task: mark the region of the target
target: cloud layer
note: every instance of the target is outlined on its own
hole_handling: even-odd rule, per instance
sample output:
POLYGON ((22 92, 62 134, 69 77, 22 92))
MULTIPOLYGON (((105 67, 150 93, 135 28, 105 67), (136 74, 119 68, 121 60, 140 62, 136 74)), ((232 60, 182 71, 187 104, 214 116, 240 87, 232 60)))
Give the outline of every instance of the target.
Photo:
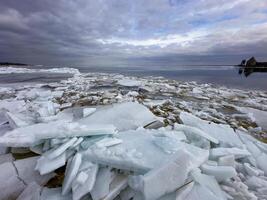
POLYGON ((209 57, 223 57, 226 63, 246 56, 253 55, 263 58, 267 56, 267 0, 175 0, 137 0, 133 1, 117 0, 47 0, 43 1, 29 0, 1 0, 0 5, 0 60, 32 63, 36 64, 63 65, 113 66, 138 60, 160 61, 173 60, 189 59, 193 57, 205 58, 209 64, 209 57))

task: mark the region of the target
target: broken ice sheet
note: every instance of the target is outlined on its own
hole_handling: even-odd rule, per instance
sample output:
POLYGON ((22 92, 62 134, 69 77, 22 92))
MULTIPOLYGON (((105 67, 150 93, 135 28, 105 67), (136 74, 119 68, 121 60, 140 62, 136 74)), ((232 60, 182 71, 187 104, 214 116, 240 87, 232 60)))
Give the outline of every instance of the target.
POLYGON ((50 153, 48 152, 47 152, 41 156, 37 161, 36 168, 35 166, 35 170, 38 170, 42 176, 43 175, 49 173, 65 165, 66 159, 66 152, 63 153, 59 156, 53 159, 50 159, 46 156, 50 153))
POLYGON ((85 150, 89 148, 89 147, 93 145, 97 142, 107 137, 106 135, 101 135, 99 136, 90 136, 85 138, 83 142, 81 142, 81 147, 85 150))
POLYGON ((2 156, 0 153, 0 164, 2 164, 6 162, 9 162, 14 161, 14 158, 12 154, 10 153, 6 154, 2 154, 2 156))
POLYGON ((96 142, 95 145, 100 148, 103 147, 108 147, 120 144, 122 143, 122 140, 117 138, 114 138, 106 137, 96 142))
POLYGON ((36 124, 24 127, 21 127, 14 130, 8 132, 0 138, 0 145, 4 146, 15 147, 26 147, 36 145, 42 143, 43 138, 44 139, 57 138, 61 138, 79 136, 102 135, 106 135, 115 134, 116 130, 114 126, 109 124, 92 124, 90 125, 78 122, 54 121, 56 122, 42 123, 36 124))
POLYGON ((23 181, 24 180, 19 179, 16 169, 12 163, 13 162, 7 162, 0 165, 0 195, 1 199, 5 200, 12 199, 16 199, 23 190, 25 189, 26 185, 23 181))
POLYGON ((111 169, 107 167, 101 167, 99 170, 97 175, 95 184, 93 188, 90 192, 91 196, 93 200, 98 200, 102 199, 106 196, 107 196, 110 190, 110 183, 112 179, 111 178, 111 169))
POLYGON ((70 147, 79 139, 75 137, 72 138, 66 142, 55 149, 50 151, 50 152, 47 156, 47 158, 51 159, 51 160, 61 155, 62 154, 70 147))
POLYGON ((177 190, 175 195, 176 197, 176 199, 174 200, 184 200, 188 195, 191 191, 195 183, 193 180, 192 182, 190 182, 183 186, 177 190))
POLYGON ((58 187, 60 188, 45 188, 47 187, 43 188, 43 189, 41 193, 41 199, 39 200, 72 200, 71 194, 65 195, 64 196, 61 194, 62 188, 58 187))
POLYGON ((155 168, 144 175, 134 176, 129 179, 129 185, 135 190, 141 192, 144 197, 144 199, 149 200, 153 200, 165 195, 174 191, 183 185, 188 177, 188 173, 199 166, 199 164, 189 152, 184 150, 179 150, 173 159, 172 159, 160 166, 155 168))
POLYGON ((108 194, 102 199, 100 200, 112 200, 116 198, 122 190, 124 190, 128 185, 127 180, 128 180, 127 176, 123 175, 117 175, 113 180, 110 185, 110 189, 108 194))
POLYGON ((183 145, 179 141, 172 138, 166 137, 155 137, 154 140, 154 144, 161 148, 165 153, 169 153, 169 154, 177 152, 177 151, 183 147, 183 145))
POLYGON ((51 178, 55 176, 55 173, 50 173, 45 175, 41 175, 36 171, 34 170, 38 159, 40 158, 38 157, 32 157, 24 159, 14 161, 14 165, 16 168, 19 176, 24 182, 24 183, 28 184, 32 182, 35 182, 41 186, 46 184, 51 178))
POLYGON ((212 194, 218 197, 218 198, 223 200, 224 198, 225 200, 227 199, 224 193, 221 189, 215 178, 213 176, 209 176, 201 173, 199 169, 194 169, 196 170, 192 170, 191 173, 190 173, 196 183, 200 184, 202 187, 206 187, 212 194))
MULTIPOLYGON (((152 130, 140 129, 140 130, 120 132, 118 133, 117 137, 122 140, 122 143, 117 145, 106 148, 95 148, 95 146, 92 146, 85 151, 82 152, 83 158, 100 164, 107 165, 115 168, 142 173, 146 172, 149 170, 162 165, 170 160, 176 156, 176 153, 170 154, 166 154, 163 149, 158 146, 154 143, 155 136, 153 134, 158 131, 159 132, 163 132, 159 130, 152 130)), ((181 149, 185 149, 191 153, 195 157, 195 162, 201 164, 207 160, 208 156, 208 151, 199 148, 185 143, 181 143, 181 149)))
POLYGON ((220 143, 219 142, 217 139, 204 132, 200 129, 193 127, 180 124, 175 124, 175 130, 179 131, 183 131, 187 136, 188 134, 188 137, 192 137, 192 135, 196 135, 204 138, 216 144, 220 143))
POLYGON ((33 122, 29 121, 24 121, 22 118, 23 116, 25 120, 25 118, 22 114, 22 116, 17 115, 19 114, 14 114, 10 112, 6 112, 5 115, 7 120, 8 120, 10 127, 14 129, 15 128, 26 126, 30 125, 33 122))
POLYGON ((71 159, 69 159, 66 169, 65 174, 65 176, 62 187, 62 195, 65 195, 69 193, 71 189, 72 183, 76 176, 78 172, 80 166, 82 162, 82 155, 80 153, 76 153, 74 157, 71 159))
POLYGON ((265 130, 267 130, 266 120, 267 116, 267 112, 261 110, 248 107, 236 107, 238 110, 244 113, 251 114, 248 116, 251 116, 253 120, 254 117, 256 122, 256 123, 265 130))
POLYGON ((210 151, 210 157, 214 159, 222 156, 230 155, 234 155, 236 159, 249 156, 251 155, 246 149, 234 148, 236 147, 232 148, 226 148, 221 147, 217 148, 212 148, 210 151))
POLYGON ((193 187, 193 189, 191 191, 183 200, 225 200, 225 199, 220 198, 220 196, 218 196, 210 191, 207 187, 202 186, 198 184, 195 184, 193 187))
POLYGON ((226 180, 233 177, 237 175, 236 169, 230 166, 214 166, 206 164, 202 164, 204 165, 201 165, 201 169, 203 173, 212 176, 214 176, 218 182, 220 182, 224 180, 226 180))
POLYGON ((40 200, 40 196, 41 188, 36 182, 33 182, 27 185, 27 186, 22 193, 21 193, 17 199, 18 200, 40 200))
POLYGON ((81 122, 88 125, 101 124, 105 125, 106 124, 112 124, 120 131, 135 129, 139 127, 142 127, 154 121, 158 120, 158 117, 154 116, 152 112, 150 112, 150 110, 144 106, 138 103, 132 102, 123 102, 125 103, 115 104, 111 106, 106 106, 100 109, 97 109, 94 113, 89 116, 85 118, 80 120, 80 122, 81 122))
POLYGON ((95 184, 97 174, 99 167, 97 164, 94 164, 90 162, 82 161, 82 163, 77 176, 73 181, 72 184, 72 192, 73 200, 78 200, 80 199, 87 194, 92 190, 95 184), (86 179, 84 183, 83 180, 80 179, 80 176, 83 176, 83 178, 87 178, 86 179), (82 172, 82 175, 81 174, 82 172))
POLYGON ((243 144, 239 137, 229 125, 219 124, 215 124, 215 123, 204 120, 201 119, 189 113, 184 112, 180 112, 180 117, 181 119, 185 125, 197 128, 201 130, 212 137, 218 140, 219 141, 221 145, 225 145, 233 147, 241 147, 242 149, 243 144))
POLYGON ((120 79, 118 82, 119 85, 130 87, 139 86, 143 85, 141 84, 143 83, 137 80, 131 79, 120 79))

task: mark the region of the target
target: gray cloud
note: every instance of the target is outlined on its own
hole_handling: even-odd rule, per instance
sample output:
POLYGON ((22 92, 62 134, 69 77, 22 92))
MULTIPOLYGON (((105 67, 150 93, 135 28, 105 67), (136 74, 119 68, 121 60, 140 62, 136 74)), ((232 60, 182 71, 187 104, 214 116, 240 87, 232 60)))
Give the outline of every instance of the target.
POLYGON ((210 0, 138 0, 134 1, 116 0, 60 0, 56 1, 50 0, 41 1, 31 0, 20 1, 16 0, 1 0, 0 5, 0 61, 23 62, 38 64, 65 65, 112 66, 144 61, 143 63, 163 61, 183 62, 192 57, 204 59, 208 62, 214 62, 214 58, 228 58, 231 62, 245 56, 253 55, 261 57, 266 56, 267 48, 267 0, 222 0, 218 1, 210 0))

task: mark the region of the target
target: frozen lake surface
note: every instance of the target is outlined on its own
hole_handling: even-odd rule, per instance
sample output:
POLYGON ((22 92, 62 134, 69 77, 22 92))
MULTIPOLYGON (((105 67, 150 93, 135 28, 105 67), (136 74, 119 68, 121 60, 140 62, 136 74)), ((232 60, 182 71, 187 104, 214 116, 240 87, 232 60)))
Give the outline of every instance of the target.
MULTIPOLYGON (((234 67, 226 66, 210 66, 206 67, 202 66, 187 66, 183 68, 181 67, 173 68, 164 68, 162 69, 158 68, 154 69, 139 67, 116 67, 112 68, 104 67, 82 67, 78 68, 81 73, 99 72, 110 73, 117 73, 125 75, 135 76, 139 77, 154 76, 161 76, 165 78, 174 80, 183 81, 195 81, 199 83, 208 83, 213 84, 219 86, 225 86, 230 88, 245 89, 267 90, 267 73, 253 73, 248 77, 242 76, 238 74, 238 69, 234 67)), ((52 73, 37 72, 33 73, 20 73, 0 74, 0 84, 9 83, 38 82, 36 83, 53 82, 63 80, 69 78, 73 75, 69 73, 52 73)))
POLYGON ((212 66, 207 67, 199 66, 187 66, 183 68, 179 67, 175 68, 152 69, 146 68, 126 68, 128 67, 120 68, 85 68, 79 68, 80 71, 88 73, 91 72, 119 73, 121 74, 141 77, 146 76, 163 76, 164 78, 182 81, 195 81, 201 83, 209 83, 217 85, 224 86, 232 88, 245 89, 250 89, 267 90, 267 73, 253 73, 248 77, 242 76, 238 74, 238 69, 234 67, 212 66))

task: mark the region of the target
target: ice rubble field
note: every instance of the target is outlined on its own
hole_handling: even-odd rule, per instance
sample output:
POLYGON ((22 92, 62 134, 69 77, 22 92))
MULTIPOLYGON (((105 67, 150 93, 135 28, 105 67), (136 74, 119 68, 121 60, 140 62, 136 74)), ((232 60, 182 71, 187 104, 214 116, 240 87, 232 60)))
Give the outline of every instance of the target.
POLYGON ((194 82, 184 83, 164 79, 160 77, 136 78, 113 74, 103 74, 99 73, 83 74, 75 73, 74 77, 57 83, 1 86, 0 93, 0 199, 37 200, 87 200, 131 200, 220 200, 233 199, 242 200, 267 199, 267 146, 262 140, 266 142, 267 118, 267 93, 259 91, 244 91, 217 87, 207 84, 200 85, 194 82))

